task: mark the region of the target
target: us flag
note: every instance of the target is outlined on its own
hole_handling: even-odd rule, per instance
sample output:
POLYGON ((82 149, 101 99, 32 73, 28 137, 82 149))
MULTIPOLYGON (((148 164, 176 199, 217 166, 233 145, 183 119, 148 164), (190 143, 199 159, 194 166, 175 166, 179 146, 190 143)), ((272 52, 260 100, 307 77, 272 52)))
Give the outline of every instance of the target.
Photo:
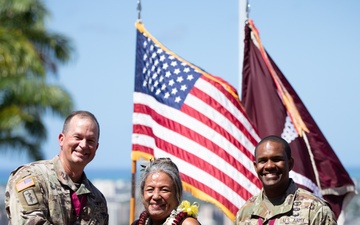
POLYGON ((169 157, 176 163, 180 171, 184 189, 199 199, 213 203, 221 209, 233 221, 237 211, 249 197, 259 192, 261 185, 253 168, 253 151, 259 139, 256 131, 244 112, 243 108, 240 103, 235 88, 220 78, 213 76, 196 66, 179 57, 164 46, 148 33, 142 23, 138 22, 136 25, 137 31, 136 62, 134 102, 132 146, 132 160, 169 157))

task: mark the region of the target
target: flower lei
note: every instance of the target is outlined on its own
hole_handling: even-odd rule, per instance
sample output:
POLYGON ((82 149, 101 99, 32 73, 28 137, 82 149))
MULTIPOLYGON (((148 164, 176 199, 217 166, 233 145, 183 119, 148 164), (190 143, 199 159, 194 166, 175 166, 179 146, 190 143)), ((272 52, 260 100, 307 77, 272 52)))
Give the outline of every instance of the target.
MULTIPOLYGON (((191 206, 189 201, 184 200, 181 203, 177 208, 177 209, 172 210, 171 214, 170 215, 163 224, 164 225, 177 225, 186 217, 190 217, 197 218, 199 205, 196 201, 191 206)), ((140 214, 139 219, 137 225, 147 225, 149 220, 149 215, 147 211, 144 211, 140 214)))

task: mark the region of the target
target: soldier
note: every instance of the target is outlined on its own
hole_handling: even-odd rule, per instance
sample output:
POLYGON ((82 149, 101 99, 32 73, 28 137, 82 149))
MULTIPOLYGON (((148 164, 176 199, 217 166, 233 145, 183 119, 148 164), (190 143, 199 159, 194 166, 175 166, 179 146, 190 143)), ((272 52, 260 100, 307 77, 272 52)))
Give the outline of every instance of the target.
POLYGON ((59 134, 58 139, 60 147, 60 153, 52 159, 34 162, 19 167, 10 174, 5 193, 5 205, 10 224, 18 225, 21 224, 77 224, 108 225, 108 213, 106 200, 102 193, 88 180, 84 172, 84 168, 93 159, 98 148, 99 143, 100 129, 98 121, 92 113, 85 111, 75 111, 68 116, 64 123, 62 132, 59 134))
POLYGON ((235 221, 235 225, 253 225, 266 224, 270 225, 291 224, 332 225, 337 224, 335 216, 330 207, 325 200, 317 197, 310 192, 298 187, 289 176, 289 171, 294 167, 294 160, 291 156, 291 150, 289 144, 283 139, 277 136, 268 136, 261 140, 255 149, 255 157, 254 166, 259 178, 262 183, 263 187, 262 191, 257 195, 250 198, 237 213, 235 221))

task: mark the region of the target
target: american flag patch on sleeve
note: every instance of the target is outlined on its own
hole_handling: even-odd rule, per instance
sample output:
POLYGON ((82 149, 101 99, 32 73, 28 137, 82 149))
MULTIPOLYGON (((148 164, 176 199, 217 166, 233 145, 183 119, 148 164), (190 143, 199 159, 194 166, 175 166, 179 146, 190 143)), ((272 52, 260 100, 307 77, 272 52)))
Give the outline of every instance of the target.
POLYGON ((27 177, 27 178, 20 180, 16 185, 16 190, 19 192, 27 188, 35 185, 34 181, 32 177, 27 177))

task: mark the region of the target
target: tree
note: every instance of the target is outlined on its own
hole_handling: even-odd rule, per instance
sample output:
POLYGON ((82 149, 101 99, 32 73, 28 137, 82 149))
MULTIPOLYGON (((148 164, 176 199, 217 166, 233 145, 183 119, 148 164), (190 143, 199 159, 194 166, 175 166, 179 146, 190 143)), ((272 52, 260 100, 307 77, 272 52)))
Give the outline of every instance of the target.
POLYGON ((64 117, 73 109, 73 102, 69 93, 62 87, 48 84, 47 79, 48 74, 56 75, 58 65, 70 61, 70 54, 73 50, 69 40, 65 37, 59 34, 47 31, 45 25, 45 20, 50 15, 45 6, 41 0, 0 0, 0 44, 0 151, 5 150, 16 150, 25 151, 31 159, 38 160, 43 158, 43 154, 41 149, 41 145, 46 139, 46 130, 43 119, 44 115, 48 112, 52 112, 55 116, 64 117))

